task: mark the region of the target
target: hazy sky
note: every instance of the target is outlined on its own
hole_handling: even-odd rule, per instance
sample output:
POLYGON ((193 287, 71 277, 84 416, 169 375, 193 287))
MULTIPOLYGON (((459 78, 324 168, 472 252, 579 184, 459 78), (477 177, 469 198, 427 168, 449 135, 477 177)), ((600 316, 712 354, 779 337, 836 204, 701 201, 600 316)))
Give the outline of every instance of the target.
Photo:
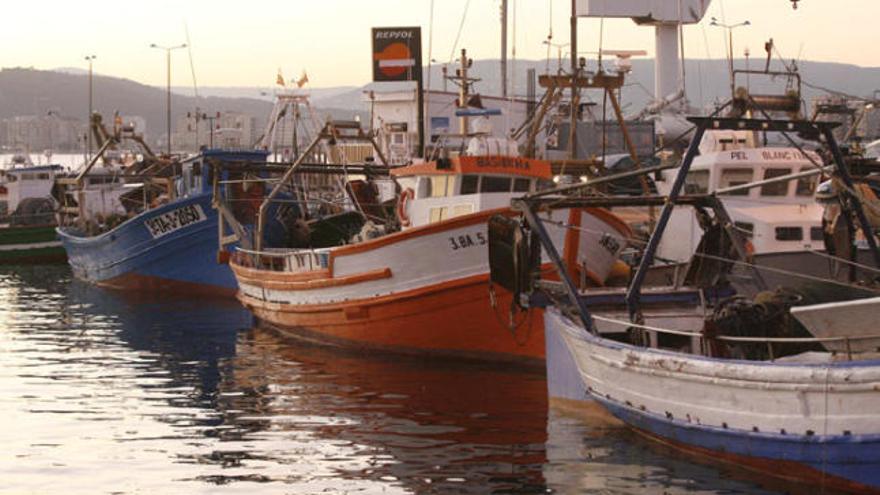
MULTIPOLYGON (((66 0, 18 1, 6 0, 3 7, 5 21, 0 32, 0 67, 31 66, 40 69, 87 66, 83 56, 96 54, 95 71, 105 74, 129 78, 148 84, 165 85, 165 53, 148 47, 150 43, 170 45, 186 42, 184 22, 188 24, 197 79, 201 86, 272 85, 279 66, 290 79, 306 68, 313 86, 360 85, 370 79, 370 27, 422 25, 425 63, 429 52, 430 0, 150 0, 135 2, 92 0, 83 3, 66 0)), ((732 24, 748 19, 753 25, 736 29, 734 44, 737 58, 748 45, 754 58, 763 58, 763 41, 772 36, 784 57, 850 63, 863 66, 880 66, 879 0, 800 0, 798 10, 792 10, 790 0, 714 0, 702 24, 685 28, 685 53, 690 58, 723 58, 725 30, 708 26, 711 15, 732 24)), ((432 57, 441 62, 449 61, 466 4, 468 9, 458 47, 466 47, 474 58, 498 58, 500 49, 499 0, 435 0, 432 57)), ((517 58, 544 59, 552 9, 554 42, 567 43, 570 0, 509 0, 517 58)), ((638 27, 628 20, 606 20, 604 27, 605 49, 645 49, 653 55, 653 29, 638 27)), ((599 47, 599 20, 579 20, 579 50, 590 52, 599 47)), ((173 54, 173 85, 192 85, 188 54, 184 49, 173 54)))

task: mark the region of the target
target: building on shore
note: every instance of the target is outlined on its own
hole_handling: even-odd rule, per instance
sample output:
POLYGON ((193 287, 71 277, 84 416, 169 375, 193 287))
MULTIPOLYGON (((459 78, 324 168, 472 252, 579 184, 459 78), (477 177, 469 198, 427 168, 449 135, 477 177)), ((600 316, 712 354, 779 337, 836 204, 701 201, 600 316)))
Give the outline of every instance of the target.
POLYGON ((177 118, 175 125, 175 131, 172 135, 172 148, 177 151, 194 152, 203 147, 226 148, 252 148, 257 137, 258 118, 241 112, 225 111, 223 112, 190 112, 177 118))
POLYGON ((73 117, 61 116, 57 112, 51 111, 44 115, 32 115, 16 116, 0 120, 0 147, 11 150, 15 149, 37 151, 51 150, 58 152, 77 152, 83 149, 86 125, 83 120, 73 117))

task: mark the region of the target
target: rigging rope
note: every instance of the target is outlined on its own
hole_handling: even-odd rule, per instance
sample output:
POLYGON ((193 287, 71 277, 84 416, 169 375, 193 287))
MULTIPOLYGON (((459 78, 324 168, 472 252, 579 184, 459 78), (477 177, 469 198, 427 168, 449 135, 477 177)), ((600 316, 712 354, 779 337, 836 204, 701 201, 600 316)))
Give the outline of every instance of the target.
POLYGON ((454 59, 457 46, 466 20, 468 9, 470 4, 470 0, 467 0, 465 5, 460 23, 450 55, 449 60, 450 65, 454 59))

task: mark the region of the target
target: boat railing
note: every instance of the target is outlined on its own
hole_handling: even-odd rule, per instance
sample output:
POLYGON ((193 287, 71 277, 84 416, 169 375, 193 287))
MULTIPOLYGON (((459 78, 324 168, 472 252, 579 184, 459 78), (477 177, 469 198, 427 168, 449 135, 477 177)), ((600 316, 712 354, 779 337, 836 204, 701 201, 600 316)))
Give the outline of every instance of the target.
POLYGON ((880 334, 825 337, 777 337, 713 335, 700 332, 681 330, 659 327, 637 323, 627 320, 605 317, 593 314, 592 318, 597 321, 618 325, 627 329, 632 328, 655 334, 665 334, 688 337, 698 340, 702 346, 707 341, 718 341, 735 343, 762 344, 768 345, 769 355, 773 357, 772 344, 817 343, 844 343, 848 360, 853 361, 852 342, 865 340, 880 339, 880 334))
POLYGON ((293 273, 303 273, 329 269, 330 249, 289 249, 277 250, 273 249, 261 251, 252 250, 238 247, 233 255, 234 261, 241 266, 256 268, 264 270, 293 273))

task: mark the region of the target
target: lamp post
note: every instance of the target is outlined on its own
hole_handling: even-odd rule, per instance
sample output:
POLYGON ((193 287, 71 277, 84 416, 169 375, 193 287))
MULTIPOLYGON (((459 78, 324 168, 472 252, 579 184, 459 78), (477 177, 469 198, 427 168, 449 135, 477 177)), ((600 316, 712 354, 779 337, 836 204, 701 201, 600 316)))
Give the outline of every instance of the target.
POLYGON ((86 133, 87 135, 87 160, 91 160, 91 153, 92 149, 91 142, 91 121, 93 110, 93 62, 96 58, 96 55, 88 55, 83 58, 88 62, 89 67, 88 70, 88 113, 86 133))
POLYGON ((158 49, 165 50, 166 54, 167 95, 167 121, 166 119, 167 141, 166 152, 170 157, 171 151, 171 52, 176 49, 181 49, 187 47, 186 43, 174 46, 163 46, 153 43, 149 47, 158 49))
POLYGON ((747 20, 736 24, 729 25, 719 22, 714 16, 711 19, 710 25, 720 27, 727 29, 728 35, 728 50, 729 68, 731 92, 731 97, 735 97, 735 84, 733 70, 733 42, 732 33, 733 29, 743 26, 749 26, 751 22, 747 20))

